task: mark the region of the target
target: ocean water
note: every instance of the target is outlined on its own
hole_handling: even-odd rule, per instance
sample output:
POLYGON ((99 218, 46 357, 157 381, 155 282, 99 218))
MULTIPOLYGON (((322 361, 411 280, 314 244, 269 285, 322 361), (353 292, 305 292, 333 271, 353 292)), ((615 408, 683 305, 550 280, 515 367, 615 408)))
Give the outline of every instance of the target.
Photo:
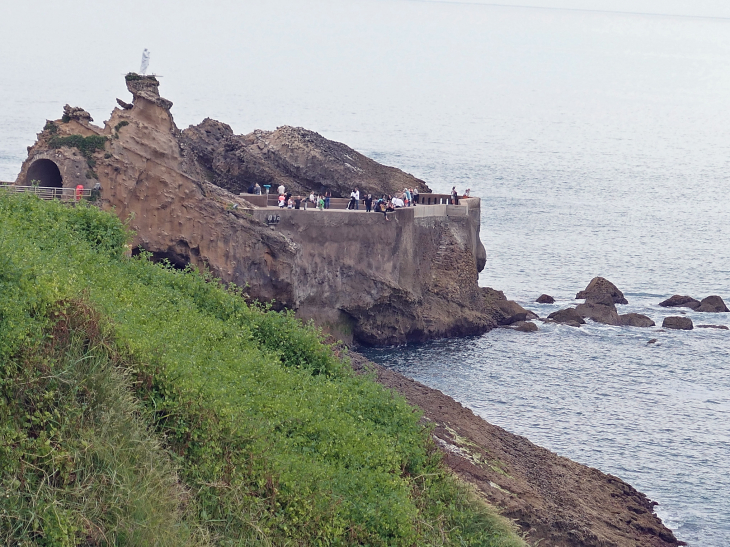
MULTIPOLYGON (((235 1, 208 2, 162 0, 153 4, 132 0, 118 6, 84 0, 32 0, 3 7, 0 33, 0 180, 12 180, 46 119, 59 118, 65 103, 86 108, 99 124, 108 117, 117 97, 129 101, 122 74, 138 69, 143 47, 151 50, 150 70, 161 75, 161 94, 175 103, 172 111, 180 128, 210 117, 229 123, 238 134, 285 125, 304 126, 426 180, 436 192, 468 188, 482 199, 482 238, 489 257, 479 283, 497 289, 543 316, 570 303, 595 275, 607 276, 630 300, 624 310, 649 314, 658 325, 669 312, 656 304, 676 292, 700 298, 714 293, 730 299, 730 7, 716 0, 534 0, 528 8, 513 0, 501 0, 500 4, 395 0, 235 1), (532 302, 541 293, 553 294, 558 304, 543 307, 532 302)), ((681 332, 588 325, 582 329, 543 324, 535 335, 497 330, 480 337, 369 351, 368 356, 452 396, 488 420, 569 458, 622 477, 658 503, 658 512, 679 538, 696 547, 730 546, 730 333, 710 328, 681 332)), ((697 323, 730 325, 730 314, 688 314, 697 323)))

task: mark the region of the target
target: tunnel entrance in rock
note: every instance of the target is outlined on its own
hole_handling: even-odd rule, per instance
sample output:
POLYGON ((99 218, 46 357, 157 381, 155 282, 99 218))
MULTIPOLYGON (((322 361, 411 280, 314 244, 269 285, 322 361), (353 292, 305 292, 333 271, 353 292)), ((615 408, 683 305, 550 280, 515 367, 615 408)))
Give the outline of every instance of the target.
POLYGON ((26 178, 26 185, 36 185, 42 187, 48 187, 61 188, 63 185, 63 180, 59 168, 53 161, 46 159, 41 159, 33 162, 28 171, 26 178))
MULTIPOLYGON (((178 270, 184 270, 190 262, 189 257, 175 252, 154 251, 150 253, 152 262, 157 263, 166 261, 174 268, 178 270)), ((136 256, 145 250, 138 247, 132 250, 132 256, 136 256)))

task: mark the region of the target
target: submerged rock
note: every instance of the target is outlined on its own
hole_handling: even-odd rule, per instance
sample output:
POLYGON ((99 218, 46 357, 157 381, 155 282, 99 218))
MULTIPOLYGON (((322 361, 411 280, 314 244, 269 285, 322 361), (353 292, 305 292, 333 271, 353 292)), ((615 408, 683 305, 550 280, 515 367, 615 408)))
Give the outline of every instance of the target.
POLYGON ((586 299, 592 296, 594 297, 606 294, 610 296, 614 304, 628 304, 628 303, 623 294, 613 283, 602 277, 594 277, 585 289, 576 294, 576 299, 586 299))
POLYGON ((725 304, 723 300, 720 296, 715 295, 707 297, 701 301, 699 306, 694 310, 698 312, 717 313, 722 313, 730 311, 725 304))
POLYGON ((528 321, 518 321, 507 327, 520 332, 536 332, 539 330, 536 324, 532 322, 528 321))
POLYGON ((730 330, 729 326, 723 325, 697 325, 696 328, 708 328, 724 330, 730 330))
POLYGON ((541 296, 536 299, 536 303, 547 304, 553 304, 555 301, 553 297, 549 295, 545 294, 542 294, 541 296))
POLYGON ((659 306, 666 307, 687 307, 691 309, 695 309, 700 306, 700 302, 697 300, 687 295, 674 295, 663 302, 659 303, 659 306))
POLYGON ((678 330, 693 330, 693 323, 691 319, 687 317, 675 316, 671 316, 664 319, 662 325, 663 328, 678 330))

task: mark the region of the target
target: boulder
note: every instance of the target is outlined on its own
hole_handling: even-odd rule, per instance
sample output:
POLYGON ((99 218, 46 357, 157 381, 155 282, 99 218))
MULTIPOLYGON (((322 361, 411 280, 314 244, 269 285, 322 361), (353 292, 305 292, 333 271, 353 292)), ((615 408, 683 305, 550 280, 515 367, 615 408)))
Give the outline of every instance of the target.
POLYGON ((721 325, 697 325, 696 328, 710 328, 724 330, 730 330, 729 326, 721 325))
POLYGON ((538 331, 538 327, 535 323, 527 321, 519 321, 509 326, 512 329, 521 332, 534 332, 538 331))
POLYGON ((508 300, 499 300, 494 303, 494 305, 500 313, 496 317, 498 325, 511 325, 518 322, 523 322, 532 319, 537 319, 538 316, 534 313, 524 308, 516 302, 508 300))
POLYGON ((596 296, 602 294, 608 294, 612 299, 613 303, 618 304, 628 304, 628 303, 623 294, 613 283, 602 277, 594 277, 588 285, 585 290, 581 291, 576 295, 576 299, 586 299, 590 296, 596 296))
POLYGON ((673 316, 664 318, 662 325, 663 328, 678 330, 693 330, 693 323, 691 319, 687 317, 673 316))
POLYGON ((647 316, 641 314, 635 313, 630 313, 628 314, 624 314, 619 316, 619 324, 622 326, 643 327, 641 328, 655 326, 655 322, 647 316))
POLYGON ((613 302, 610 302, 610 305, 604 303, 606 295, 600 295, 595 298, 596 301, 589 299, 583 304, 578 305, 575 309, 577 314, 584 318, 589 318, 596 322, 609 325, 620 325, 619 317, 613 302))
POLYGON ((545 294, 542 294, 541 296, 537 298, 536 303, 547 304, 553 304, 555 301, 553 297, 549 295, 545 294))
POLYGON ((685 295, 674 295, 663 302, 659 303, 659 306, 666 307, 687 307, 691 309, 695 309, 700 306, 700 302, 692 297, 685 295))
POLYGON ((576 324, 572 326, 578 326, 585 323, 584 319, 577 312, 575 308, 569 308, 561 310, 551 313, 547 318, 558 323, 568 324, 572 323, 576 324))
POLYGON ((707 297, 701 301, 699 306, 694 310, 700 312, 717 313, 721 313, 730 311, 726 306, 723 300, 720 296, 713 295, 707 297))

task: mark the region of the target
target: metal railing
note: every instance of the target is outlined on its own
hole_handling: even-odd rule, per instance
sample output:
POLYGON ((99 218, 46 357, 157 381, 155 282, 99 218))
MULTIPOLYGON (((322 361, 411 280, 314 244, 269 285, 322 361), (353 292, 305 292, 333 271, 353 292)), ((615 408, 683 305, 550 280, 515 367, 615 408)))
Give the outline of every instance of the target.
POLYGON ((57 199, 63 201, 78 201, 83 198, 88 199, 92 197, 92 189, 86 189, 78 190, 74 188, 45 187, 35 186, 22 186, 6 184, 1 184, 0 189, 13 193, 29 193, 38 196, 40 199, 49 200, 57 199))

